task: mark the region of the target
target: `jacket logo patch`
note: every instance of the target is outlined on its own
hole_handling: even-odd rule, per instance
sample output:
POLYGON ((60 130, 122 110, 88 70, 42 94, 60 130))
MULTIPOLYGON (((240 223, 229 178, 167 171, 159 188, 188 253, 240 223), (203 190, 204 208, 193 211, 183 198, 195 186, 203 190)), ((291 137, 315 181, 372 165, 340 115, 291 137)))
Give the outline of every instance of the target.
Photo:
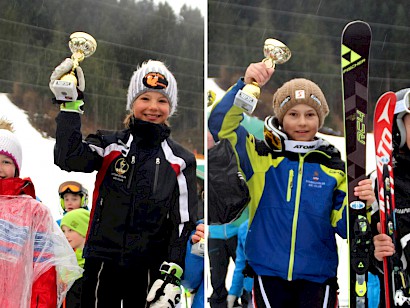
POLYGON ((115 164, 115 170, 118 175, 122 175, 128 171, 129 169, 129 165, 124 158, 121 158, 117 160, 115 164))

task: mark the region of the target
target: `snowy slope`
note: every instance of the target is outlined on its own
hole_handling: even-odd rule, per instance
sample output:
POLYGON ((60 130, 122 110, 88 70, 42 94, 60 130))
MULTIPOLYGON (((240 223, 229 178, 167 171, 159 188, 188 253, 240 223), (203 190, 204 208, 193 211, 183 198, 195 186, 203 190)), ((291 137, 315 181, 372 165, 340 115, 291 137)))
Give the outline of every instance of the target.
POLYGON ((57 220, 61 215, 61 208, 59 204, 58 188, 61 183, 68 180, 74 180, 82 183, 89 190, 89 199, 91 200, 92 191, 94 186, 95 177, 95 173, 89 174, 61 171, 53 162, 53 148, 56 140, 52 138, 45 138, 31 126, 24 111, 15 106, 7 97, 6 94, 0 94, 0 117, 5 118, 13 123, 15 133, 19 140, 22 146, 23 158, 21 169, 21 177, 30 177, 34 184, 36 190, 36 194, 42 201, 46 205, 51 209, 53 215, 57 220))

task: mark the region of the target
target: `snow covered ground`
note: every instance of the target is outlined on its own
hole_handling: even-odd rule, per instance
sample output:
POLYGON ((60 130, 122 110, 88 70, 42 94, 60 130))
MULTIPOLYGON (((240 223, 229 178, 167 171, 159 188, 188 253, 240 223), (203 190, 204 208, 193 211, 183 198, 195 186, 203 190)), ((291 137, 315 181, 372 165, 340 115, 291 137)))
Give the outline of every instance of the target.
MULTIPOLYGON (((88 189, 89 195, 89 200, 91 200, 95 179, 95 173, 89 174, 63 171, 54 164, 53 151, 55 139, 51 138, 45 138, 35 129, 31 125, 25 112, 17 107, 7 98, 6 94, 0 94, 0 118, 5 118, 13 123, 16 135, 22 145, 23 157, 21 169, 21 177, 30 177, 34 184, 36 190, 36 194, 42 201, 46 205, 50 208, 55 218, 60 218, 62 214, 59 201, 58 188, 61 183, 68 180, 72 180, 80 182, 88 189)), ((49 108, 56 108, 51 103, 49 108)))

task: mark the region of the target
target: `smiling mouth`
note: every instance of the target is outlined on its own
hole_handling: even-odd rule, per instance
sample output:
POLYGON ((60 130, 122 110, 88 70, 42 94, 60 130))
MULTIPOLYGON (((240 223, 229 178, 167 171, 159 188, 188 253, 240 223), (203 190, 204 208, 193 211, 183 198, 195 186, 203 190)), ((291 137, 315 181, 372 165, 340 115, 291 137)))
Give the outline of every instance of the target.
POLYGON ((160 115, 158 114, 144 114, 145 116, 150 117, 160 117, 160 115))

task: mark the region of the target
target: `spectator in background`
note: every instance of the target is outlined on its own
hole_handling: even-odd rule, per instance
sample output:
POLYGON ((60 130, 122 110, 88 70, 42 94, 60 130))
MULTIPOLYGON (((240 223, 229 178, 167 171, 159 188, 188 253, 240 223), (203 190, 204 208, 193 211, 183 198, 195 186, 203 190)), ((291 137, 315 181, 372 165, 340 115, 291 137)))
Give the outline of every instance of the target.
POLYGON ((226 283, 228 268, 231 261, 235 262, 236 258, 236 252, 238 241, 238 233, 239 227, 248 217, 248 210, 246 209, 238 219, 233 222, 224 224, 212 224, 208 226, 209 233, 208 238, 208 253, 210 264, 210 274, 212 289, 212 293, 209 301, 212 308, 226 307, 228 293, 226 283))
MULTIPOLYGON (((81 183, 74 181, 68 181, 61 183, 59 187, 58 192, 60 199, 60 205, 63 211, 63 215, 72 210, 82 208, 88 210, 88 191, 81 183)), ((61 219, 57 220, 57 222, 60 226, 61 219)))
POLYGON ((238 233, 238 240, 236 252, 235 268, 233 274, 231 286, 228 293, 227 302, 227 308, 233 308, 235 303, 238 298, 241 298, 241 307, 246 308, 253 308, 252 295, 253 282, 253 278, 249 277, 245 277, 243 273, 246 267, 245 245, 248 228, 249 219, 247 219, 239 226, 238 233))
MULTIPOLYGON (((62 217, 60 226, 67 240, 74 251, 77 259, 78 265, 83 269, 85 260, 82 255, 90 218, 90 212, 83 208, 78 208, 69 211, 62 217)), ((83 277, 81 275, 74 283, 68 292, 62 308, 77 308, 81 307, 81 297, 83 277)))
POLYGON ((0 257, 0 307, 5 308, 25 307, 40 308, 54 308, 60 306, 73 283, 81 275, 82 270, 77 264, 75 255, 60 229, 54 220, 48 207, 36 199, 34 186, 30 178, 19 178, 23 155, 20 143, 12 131, 12 124, 4 119, 0 119, 0 257))

